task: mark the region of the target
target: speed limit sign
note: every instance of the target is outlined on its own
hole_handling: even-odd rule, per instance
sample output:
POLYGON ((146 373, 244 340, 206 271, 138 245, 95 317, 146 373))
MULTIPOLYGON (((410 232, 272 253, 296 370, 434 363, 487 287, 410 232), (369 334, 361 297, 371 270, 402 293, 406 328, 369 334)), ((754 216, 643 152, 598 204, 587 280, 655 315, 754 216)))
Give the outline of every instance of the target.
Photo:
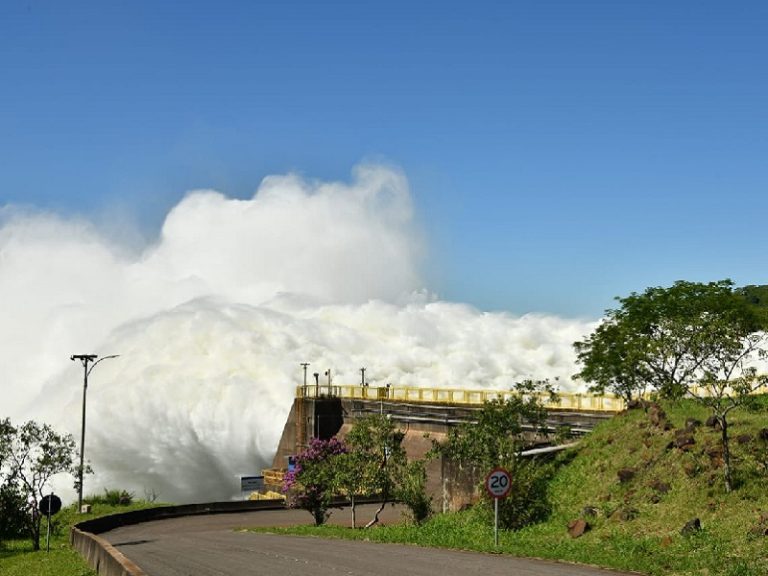
POLYGON ((507 497, 511 488, 511 478, 509 472, 502 468, 496 468, 489 473, 485 481, 485 487, 490 496, 496 499, 507 497))

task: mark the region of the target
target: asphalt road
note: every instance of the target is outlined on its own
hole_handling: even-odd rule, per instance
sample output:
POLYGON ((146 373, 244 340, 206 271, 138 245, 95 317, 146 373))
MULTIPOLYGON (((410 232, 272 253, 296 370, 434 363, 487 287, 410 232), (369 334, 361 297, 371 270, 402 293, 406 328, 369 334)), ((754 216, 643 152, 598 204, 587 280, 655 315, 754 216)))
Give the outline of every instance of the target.
MULTIPOLYGON (((399 545, 238 532, 234 528, 249 526, 273 526, 306 524, 310 517, 305 511, 262 511, 257 512, 188 517, 144 523, 120 528, 100 535, 109 541, 150 576, 310 576, 319 575, 342 576, 391 576, 420 575, 461 576, 480 574, 490 576, 604 576, 621 573, 594 568, 496 555, 399 545)), ((384 523, 397 522, 400 516, 398 509, 388 507, 381 519, 384 523)), ((335 511, 331 519, 332 523, 347 524, 349 511, 335 511)), ((370 516, 370 507, 365 506, 358 517, 367 520, 370 516)))

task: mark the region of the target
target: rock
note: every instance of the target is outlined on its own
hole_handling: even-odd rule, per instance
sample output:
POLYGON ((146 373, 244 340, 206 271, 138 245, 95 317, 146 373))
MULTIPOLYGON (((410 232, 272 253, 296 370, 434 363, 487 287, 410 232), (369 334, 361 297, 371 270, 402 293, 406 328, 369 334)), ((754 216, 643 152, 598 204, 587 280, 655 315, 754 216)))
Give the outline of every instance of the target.
POLYGON ((723 458, 723 449, 721 445, 713 445, 705 447, 705 452, 707 456, 711 459, 723 458))
POLYGON ((671 490, 671 486, 667 483, 663 482, 659 480, 656 480, 649 486, 657 492, 661 494, 667 494, 671 490))
POLYGON ((583 508, 582 512, 582 516, 587 517, 596 518, 599 514, 599 510, 597 507, 591 506, 587 506, 583 508))
POLYGON ((630 521, 635 519, 639 515, 639 511, 637 509, 629 507, 625 507, 620 510, 619 519, 623 521, 630 521))
POLYGON ((695 444, 695 440, 692 434, 683 430, 677 432, 673 441, 675 447, 682 450, 686 451, 690 449, 695 444))
POLYGON ((685 430, 688 432, 693 432, 694 430, 702 425, 702 423, 700 420, 693 418, 688 418, 685 422, 685 430))
POLYGON ((666 422, 666 415, 659 405, 653 404, 650 408, 648 412, 650 421, 654 426, 659 427, 663 427, 666 422))
POLYGON ((758 434, 759 439, 764 441, 768 441, 768 428, 762 428, 758 434))
POLYGON ((706 426, 711 428, 720 429, 720 423, 716 416, 711 416, 709 417, 708 417, 705 423, 706 426))
POLYGON ((618 478, 620 483, 626 483, 632 480, 636 474, 636 470, 632 468, 621 468, 617 473, 618 478))
POLYGON ((568 531, 569 535, 573 538, 577 538, 581 536, 590 529, 590 525, 583 518, 579 518, 568 523, 568 531))
POLYGON ((699 518, 694 518, 686 523, 679 533, 684 536, 688 536, 693 534, 701 530, 701 524, 699 518))
POLYGON ((748 444, 752 442, 753 438, 750 434, 741 434, 736 437, 736 441, 739 445, 743 445, 748 444))

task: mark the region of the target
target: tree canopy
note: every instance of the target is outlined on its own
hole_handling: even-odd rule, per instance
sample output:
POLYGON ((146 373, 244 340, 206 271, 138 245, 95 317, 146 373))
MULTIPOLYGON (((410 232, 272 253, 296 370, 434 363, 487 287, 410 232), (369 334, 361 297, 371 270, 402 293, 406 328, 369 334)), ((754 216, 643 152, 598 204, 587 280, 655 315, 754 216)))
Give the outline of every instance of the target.
POLYGON ((590 391, 602 393, 607 390, 619 395, 629 402, 640 397, 648 387, 663 397, 671 398, 692 397, 709 407, 721 426, 724 455, 724 474, 726 491, 730 491, 732 483, 728 445, 728 413, 749 400, 750 395, 764 384, 765 378, 757 373, 753 361, 766 356, 765 318, 755 303, 756 293, 735 288, 731 279, 707 283, 679 281, 668 287, 653 287, 618 300, 620 307, 606 311, 606 318, 588 338, 574 344, 582 369, 577 376, 591 383, 590 391))

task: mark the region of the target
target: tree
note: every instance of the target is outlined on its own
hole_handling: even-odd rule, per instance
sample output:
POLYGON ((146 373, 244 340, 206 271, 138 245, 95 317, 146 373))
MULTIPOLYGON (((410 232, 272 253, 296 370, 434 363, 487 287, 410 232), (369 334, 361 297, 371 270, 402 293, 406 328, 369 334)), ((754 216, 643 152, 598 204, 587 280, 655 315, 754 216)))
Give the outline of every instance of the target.
POLYGON ((355 496, 360 495, 370 496, 377 495, 381 496, 381 502, 372 519, 365 527, 367 528, 379 522, 380 513, 393 496, 396 480, 406 463, 406 458, 402 443, 404 434, 397 429, 391 419, 381 415, 373 415, 356 420, 345 439, 349 449, 347 454, 340 459, 338 476, 339 486, 350 497, 353 519, 353 526, 355 526, 355 496))
POLYGON ((316 525, 322 525, 327 519, 337 483, 334 457, 347 452, 345 444, 333 436, 328 440, 313 438, 307 448, 297 456, 294 470, 286 474, 283 485, 283 491, 287 497, 287 503, 289 507, 306 509, 312 515, 316 525))
POLYGON ((478 412, 476 421, 462 424, 449 431, 447 442, 438 450, 458 462, 490 470, 496 466, 511 462, 517 458, 519 454, 530 442, 525 433, 539 434, 546 433, 547 411, 540 399, 542 394, 548 394, 553 401, 557 398, 553 387, 547 380, 541 381, 527 380, 515 385, 514 389, 516 393, 505 399, 496 399, 486 402, 478 412))
POLYGON ((73 464, 75 457, 75 441, 70 434, 60 434, 47 424, 40 424, 30 421, 17 428, 11 426, 9 421, 5 420, 2 425, 6 438, 5 455, 6 483, 11 485, 10 494, 6 492, 7 502, 20 501, 19 494, 29 507, 25 516, 25 529, 31 539, 35 550, 39 550, 42 515, 38 512, 39 504, 50 479, 55 475, 62 473, 75 474, 76 470, 73 464))
POLYGON ((395 498, 409 509, 413 522, 418 525, 427 519, 432 513, 432 500, 426 490, 427 477, 425 460, 414 460, 406 463, 404 467, 400 470, 399 475, 395 483, 395 498))
POLYGON ((631 331, 618 321, 604 321, 585 341, 573 343, 577 353, 577 361, 583 365, 582 370, 574 377, 593 383, 589 388, 590 392, 601 394, 610 391, 624 400, 627 406, 642 398, 647 388, 648 374, 644 372, 642 357, 643 351, 641 345, 634 339, 631 331))
POLYGON ((11 482, 12 470, 9 464, 9 459, 16 431, 8 418, 0 420, 0 542, 5 539, 16 538, 20 537, 25 531, 26 509, 26 501, 15 484, 11 482))
MULTIPOLYGON (((511 474, 514 487, 511 496, 499 502, 500 524, 507 528, 516 529, 541 518, 549 511, 546 499, 546 478, 550 470, 532 460, 524 461, 519 455, 531 442, 533 436, 546 433, 547 411, 541 401, 542 394, 548 394, 553 402, 557 397, 549 381, 536 381, 528 380, 515 385, 516 394, 508 398, 486 402, 478 413, 476 422, 462 424, 450 431, 446 442, 435 447, 438 453, 470 469, 480 485, 487 473, 497 466, 505 467, 511 474)), ((490 504, 490 498, 481 490, 484 503, 490 504)), ((485 505, 485 511, 489 512, 492 507, 485 505)))
POLYGON ((593 390, 609 389, 629 399, 648 385, 665 398, 692 397, 709 408, 721 426, 724 461, 724 479, 726 491, 732 490, 732 479, 727 418, 730 411, 749 401, 750 395, 762 385, 763 380, 750 365, 756 358, 765 357, 764 320, 759 311, 729 280, 705 283, 679 281, 669 288, 653 287, 619 300, 621 307, 607 311, 605 320, 588 339, 575 343, 579 361, 585 366, 579 376, 594 383, 593 390))

